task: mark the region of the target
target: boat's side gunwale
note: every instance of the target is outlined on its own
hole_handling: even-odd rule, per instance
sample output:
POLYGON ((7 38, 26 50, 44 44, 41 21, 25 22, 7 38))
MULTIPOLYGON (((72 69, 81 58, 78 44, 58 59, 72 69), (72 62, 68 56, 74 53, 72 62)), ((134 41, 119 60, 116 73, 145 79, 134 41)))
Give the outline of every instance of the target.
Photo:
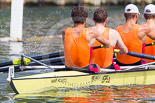
POLYGON ((139 70, 135 70, 121 71, 115 71, 111 72, 97 73, 90 73, 83 75, 77 75, 67 76, 63 76, 49 77, 44 77, 34 78, 36 77, 32 78, 13 78, 10 80, 19 80, 32 79, 41 79, 54 78, 58 78, 71 77, 85 76, 96 75, 108 74, 119 73, 123 73, 134 72, 138 72, 151 71, 155 71, 155 69, 143 69, 139 70))

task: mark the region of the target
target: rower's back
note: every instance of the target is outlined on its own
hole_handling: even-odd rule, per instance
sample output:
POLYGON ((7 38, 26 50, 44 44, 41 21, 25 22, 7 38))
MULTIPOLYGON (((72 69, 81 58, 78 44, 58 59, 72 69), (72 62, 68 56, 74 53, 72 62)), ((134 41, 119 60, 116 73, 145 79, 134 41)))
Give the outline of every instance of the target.
MULTIPOLYGON (((134 25, 133 25, 131 29, 128 31, 127 32, 124 30, 122 29, 126 26, 123 25, 116 28, 118 29, 116 29, 119 33, 124 43, 127 47, 129 51, 140 53, 142 53, 142 44, 138 37, 138 30, 140 26, 141 25, 136 24, 134 25)), ((140 65, 141 63, 141 59, 136 57, 134 57, 127 55, 123 55, 117 54, 117 62, 120 66, 120 64, 123 65, 131 65, 138 62, 140 65)))
POLYGON ((76 67, 81 68, 87 66, 88 66, 89 62, 90 51, 90 47, 87 43, 86 36, 87 29, 85 28, 86 20, 87 16, 88 18, 88 14, 87 10, 84 9, 84 7, 76 7, 72 9, 71 16, 74 23, 74 27, 69 27, 66 29, 64 29, 63 34, 64 49, 65 65, 68 67, 76 67))
POLYGON ((90 54, 90 47, 87 42, 86 38, 86 34, 87 30, 86 28, 76 29, 78 28, 72 28, 70 27, 66 29, 64 40, 64 51, 65 61, 65 65, 68 67, 78 67, 82 68, 83 67, 88 66, 89 62, 90 54))
MULTIPOLYGON (((143 45, 141 41, 140 41, 138 36, 138 32, 140 25, 136 24, 137 23, 139 14, 140 14, 138 9, 136 5, 132 4, 130 4, 125 7, 124 16, 126 19, 126 23, 120 26, 118 26, 116 30, 118 31, 125 45, 127 46, 129 52, 130 51, 135 52, 142 53, 142 45, 143 45)), ((137 65, 141 64, 141 59, 136 57, 134 57, 127 55, 120 55, 118 52, 117 54, 116 63, 121 66, 133 65, 137 65)))
MULTIPOLYGON (((127 49, 124 44, 120 36, 116 30, 109 28, 105 27, 108 21, 107 14, 107 12, 102 8, 98 8, 94 13, 94 18, 93 18, 95 22, 96 25, 93 27, 89 29, 88 30, 88 31, 92 31, 97 32, 103 37, 110 41, 112 45, 111 46, 110 48, 101 48, 93 51, 91 57, 91 63, 93 63, 97 64, 102 68, 111 68, 116 69, 112 63, 113 59, 113 47, 117 44, 119 48, 120 46, 121 52, 122 53, 124 54, 127 53, 127 49)), ((94 46, 98 46, 102 44, 96 40, 94 44, 94 46)))

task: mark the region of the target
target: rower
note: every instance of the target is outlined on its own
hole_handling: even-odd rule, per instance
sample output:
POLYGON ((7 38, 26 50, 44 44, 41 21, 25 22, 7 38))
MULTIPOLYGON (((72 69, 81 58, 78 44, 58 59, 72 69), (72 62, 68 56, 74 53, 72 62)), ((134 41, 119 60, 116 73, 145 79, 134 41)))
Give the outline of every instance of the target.
MULTIPOLYGON (((145 43, 147 44, 150 43, 154 42, 155 38, 154 40, 150 38, 154 38, 155 36, 154 37, 155 33, 155 5, 151 4, 147 5, 144 9, 144 17, 146 21, 144 25, 143 23, 141 26, 141 28, 144 28, 139 31, 145 36, 148 35, 146 36, 148 36, 145 43)), ((144 53, 145 54, 147 54, 155 56, 155 46, 147 46, 146 48, 145 46, 144 53)), ((155 60, 152 60, 144 59, 148 62, 152 62, 155 60)), ((145 38, 147 37, 143 37, 145 38)))
POLYGON ((68 27, 68 28, 63 30, 62 34, 63 38, 64 47, 65 65, 68 67, 72 67, 83 68, 89 65, 90 68, 91 66, 89 64, 90 54, 91 50, 90 49, 93 45, 95 41, 96 40, 97 40, 105 46, 105 48, 109 48, 110 46, 110 41, 101 36, 96 33, 94 33, 88 34, 87 31, 89 29, 85 28, 85 27, 88 15, 87 9, 86 11, 84 8, 85 7, 76 7, 72 9, 71 16, 74 23, 74 27, 68 27))
MULTIPOLYGON (((154 26, 154 19, 149 20, 148 24, 143 24, 141 25, 137 24, 139 14, 140 14, 138 9, 136 5, 132 4, 130 4, 125 7, 124 15, 126 19, 126 23, 123 25, 117 27, 117 30, 120 34, 122 38, 122 39, 127 47, 129 51, 140 53, 143 53, 143 50, 145 46, 144 44, 146 40, 147 36, 154 40, 155 40, 155 38, 154 33, 155 35, 154 26), (150 23, 152 24, 149 24, 150 23)), ((134 57, 126 55, 121 55, 117 54, 116 63, 121 66, 134 65, 139 65, 143 63, 141 58, 134 57)), ((154 8, 153 3, 152 5, 153 7, 150 8, 154 8)), ((146 14, 145 12, 144 16, 146 14)), ((148 9, 147 11, 149 11, 148 9)), ((153 11, 154 13, 154 10, 153 11)))
MULTIPOLYGON (((108 21, 107 12, 104 8, 99 8, 95 10, 94 14, 93 19, 95 23, 95 26, 88 29, 87 34, 90 34, 92 32, 98 32, 99 35, 102 36, 107 39, 110 40, 110 41, 112 45, 110 48, 103 48, 95 50, 92 51, 91 59, 91 63, 93 63, 97 64, 102 68, 106 68, 117 69, 112 61, 113 61, 113 46, 114 48, 116 44, 120 49, 120 52, 118 53, 122 54, 126 54, 128 51, 127 47, 124 44, 119 34, 116 30, 106 27, 105 27, 108 21)), ((102 44, 97 41, 95 41, 94 46, 98 46, 102 44)))
MULTIPOLYGON (((124 16, 126 19, 126 23, 117 27, 116 30, 119 32, 122 39, 126 46, 127 46, 129 52, 130 51, 140 53, 142 53, 142 48, 143 44, 141 40, 139 39, 138 35, 138 31, 140 27, 139 23, 138 25, 137 23, 139 15, 140 14, 138 9, 136 5, 132 4, 130 4, 125 7, 124 16)), ((140 65, 141 63, 141 58, 134 57, 127 55, 121 55, 117 54, 116 60, 116 64, 120 65, 118 66, 136 65, 140 65)))

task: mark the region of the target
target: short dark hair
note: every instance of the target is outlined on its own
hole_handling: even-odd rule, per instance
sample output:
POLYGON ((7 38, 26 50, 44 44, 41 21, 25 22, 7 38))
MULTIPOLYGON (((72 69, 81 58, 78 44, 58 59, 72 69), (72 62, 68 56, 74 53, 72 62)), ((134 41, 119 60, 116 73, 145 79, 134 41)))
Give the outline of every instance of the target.
MULTIPOLYGON (((146 20, 153 19, 155 18, 155 14, 144 14, 144 16, 146 20)), ((150 10, 146 10, 148 12, 152 12, 150 10)))
POLYGON ((103 8, 99 8, 95 10, 93 20, 94 18, 94 21, 98 23, 102 23, 106 21, 104 20, 106 20, 108 15, 106 10, 103 8))
POLYGON ((74 23, 78 23, 83 24, 88 16, 88 11, 83 7, 78 6, 78 7, 73 8, 71 14, 72 19, 74 23))
POLYGON ((144 16, 146 20, 153 19, 155 18, 155 14, 144 14, 144 16))
POLYGON ((124 13, 124 15, 126 19, 126 21, 130 19, 133 19, 136 15, 138 13, 124 13))

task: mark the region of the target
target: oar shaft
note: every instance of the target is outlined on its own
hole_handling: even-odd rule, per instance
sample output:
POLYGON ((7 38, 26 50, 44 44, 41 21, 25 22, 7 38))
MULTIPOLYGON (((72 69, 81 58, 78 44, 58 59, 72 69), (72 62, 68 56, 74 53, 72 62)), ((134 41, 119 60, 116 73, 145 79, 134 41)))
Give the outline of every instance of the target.
POLYGON ((145 44, 145 46, 151 46, 155 45, 155 42, 151 42, 153 43, 145 44))
POLYGON ((7 61, 9 62, 0 63, 0 67, 8 66, 13 64, 13 62, 11 61, 7 61))
POLYGON ((155 60, 155 56, 144 54, 133 52, 128 52, 127 55, 128 55, 136 57, 148 59, 155 60))
MULTIPOLYGON (((155 56, 145 54, 133 52, 131 52, 130 51, 126 54, 132 56, 146 59, 155 60, 155 56)), ((114 52, 117 53, 120 51, 119 49, 115 49, 114 52)))
POLYGON ((58 52, 44 55, 31 57, 32 58, 36 60, 40 60, 52 58, 63 56, 64 56, 64 52, 62 51, 63 52, 58 52))
MULTIPOLYGON (((35 59, 36 60, 40 60, 52 58, 64 56, 64 52, 62 51, 60 52, 52 53, 38 56, 32 56, 31 58, 35 59)), ((19 65, 21 60, 22 59, 19 59, 15 60, 2 63, 0 63, 0 67, 2 67, 12 65, 19 65)))
MULTIPOLYGON (((9 68, 10 67, 2 67, 4 68, 0 68, 0 72, 8 72, 9 68)), ((20 71, 20 66, 18 65, 19 66, 14 66, 15 71, 20 71)))
POLYGON ((148 44, 145 44, 145 48, 147 46, 152 46, 152 43, 148 44))
POLYGON ((99 45, 101 46, 97 46, 93 47, 93 51, 95 49, 101 48, 104 48, 104 45, 99 45))
MULTIPOLYGON (((48 60, 42 60, 41 62, 48 65, 64 65, 64 57, 61 57, 57 58, 52 58, 48 60)), ((9 67, 1 67, 0 70, 0 72, 8 72, 9 67)), ((34 62, 32 62, 27 65, 29 66, 34 66, 39 65, 41 64, 34 62)), ((20 67, 22 66, 20 65, 16 65, 18 66, 14 66, 15 71, 21 71, 20 67)))

